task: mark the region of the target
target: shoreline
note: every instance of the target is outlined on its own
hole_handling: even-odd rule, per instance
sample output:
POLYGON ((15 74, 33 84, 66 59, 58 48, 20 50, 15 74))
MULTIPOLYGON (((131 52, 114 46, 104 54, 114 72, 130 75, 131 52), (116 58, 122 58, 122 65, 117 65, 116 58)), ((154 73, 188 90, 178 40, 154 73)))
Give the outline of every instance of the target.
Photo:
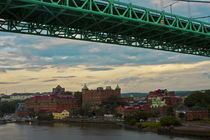
POLYGON ((82 125, 82 124, 86 125, 95 124, 100 125, 115 126, 126 129, 135 130, 143 132, 149 132, 156 133, 160 135, 166 135, 182 137, 197 138, 204 138, 209 139, 210 137, 210 129, 206 130, 207 129, 202 129, 196 128, 192 129, 191 127, 187 127, 183 126, 177 127, 165 128, 157 129, 157 130, 146 127, 142 128, 137 125, 130 125, 123 122, 120 122, 104 120, 55 120, 51 121, 18 121, 14 123, 26 124, 29 123, 30 125, 39 124, 48 124, 63 123, 68 125, 69 124, 75 124, 82 125))

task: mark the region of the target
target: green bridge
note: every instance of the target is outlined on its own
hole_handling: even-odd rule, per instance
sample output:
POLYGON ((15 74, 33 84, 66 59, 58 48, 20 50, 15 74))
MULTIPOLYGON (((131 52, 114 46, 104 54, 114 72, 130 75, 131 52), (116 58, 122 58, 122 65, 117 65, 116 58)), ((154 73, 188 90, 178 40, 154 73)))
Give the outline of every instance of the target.
POLYGON ((139 6, 112 0, 0 0, 0 31, 7 32, 19 33, 53 37, 72 39, 89 41, 120 45, 159 50, 189 54, 210 57, 210 23, 207 23, 181 16, 171 14, 161 11, 154 10, 139 6))

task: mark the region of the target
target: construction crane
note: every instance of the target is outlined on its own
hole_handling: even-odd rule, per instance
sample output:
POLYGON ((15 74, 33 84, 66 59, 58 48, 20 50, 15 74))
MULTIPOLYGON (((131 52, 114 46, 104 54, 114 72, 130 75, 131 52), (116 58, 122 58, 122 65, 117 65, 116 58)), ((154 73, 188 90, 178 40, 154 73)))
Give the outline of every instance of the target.
MULTIPOLYGON (((174 0, 175 2, 164 7, 165 8, 170 7, 171 14, 172 12, 172 6, 178 2, 182 2, 195 3, 207 3, 208 4, 209 3, 210 5, 210 1, 208 0, 209 1, 199 0, 174 0)), ((210 18, 210 16, 204 16, 200 17, 195 17, 192 19, 199 19, 210 18)), ((189 8, 190 8, 190 7, 189 6, 189 8)), ((190 10, 189 9, 189 11, 190 11, 190 10)))
POLYGON ((201 3, 210 3, 210 1, 205 1, 193 0, 174 0, 177 1, 188 2, 201 3))

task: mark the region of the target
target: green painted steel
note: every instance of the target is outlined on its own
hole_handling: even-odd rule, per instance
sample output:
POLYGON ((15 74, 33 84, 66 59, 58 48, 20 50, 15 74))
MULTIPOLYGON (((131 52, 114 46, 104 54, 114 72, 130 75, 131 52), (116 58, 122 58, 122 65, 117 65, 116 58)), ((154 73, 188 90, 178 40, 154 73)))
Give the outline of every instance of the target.
POLYGON ((181 16, 171 14, 130 4, 120 2, 112 0, 0 0, 0 31, 19 33, 55 37, 82 40, 105 43, 144 48, 168 51, 203 56, 210 57, 210 23, 207 23, 181 16))

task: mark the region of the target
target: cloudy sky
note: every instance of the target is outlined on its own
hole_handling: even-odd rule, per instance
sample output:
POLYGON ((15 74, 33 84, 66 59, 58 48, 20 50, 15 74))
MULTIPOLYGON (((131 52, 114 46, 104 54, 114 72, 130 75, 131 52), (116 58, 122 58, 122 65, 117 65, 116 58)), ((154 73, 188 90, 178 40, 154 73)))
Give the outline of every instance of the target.
MULTIPOLYGON (((172 90, 187 90, 210 89, 210 58, 195 56, 152 50, 142 49, 123 46, 111 45, 96 43, 63 39, 25 35, 0 32, 0 93, 5 93, 9 94, 15 92, 36 92, 51 91, 52 88, 59 84, 68 90, 75 91, 81 90, 83 84, 87 83, 88 87, 93 89, 99 86, 103 86, 110 85, 114 88, 119 83, 123 93, 128 92, 149 92, 149 91, 161 88, 172 90)), ((194 17, 205 16, 210 13, 210 4, 190 4, 190 9, 188 8, 189 4, 180 2, 173 6, 173 12, 177 14, 194 17)), ((158 0, 129 0, 133 3, 155 9, 159 9, 173 2, 169 0, 163 0, 163 3, 158 0)), ((169 9, 165 7, 164 11, 169 11, 169 9)), ((208 22, 209 18, 204 20, 208 22)))

